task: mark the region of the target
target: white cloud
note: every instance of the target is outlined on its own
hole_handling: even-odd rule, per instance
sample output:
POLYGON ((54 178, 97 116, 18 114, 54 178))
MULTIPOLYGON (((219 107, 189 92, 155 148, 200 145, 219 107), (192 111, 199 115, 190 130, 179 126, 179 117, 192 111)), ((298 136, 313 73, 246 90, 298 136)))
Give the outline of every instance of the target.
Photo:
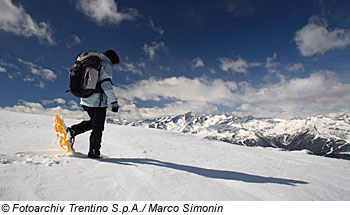
POLYGON ((151 59, 153 59, 158 51, 166 51, 167 49, 164 42, 158 42, 154 41, 150 44, 152 45, 144 44, 144 45, 143 49, 145 54, 146 55, 151 59))
POLYGON ((4 73, 8 70, 6 68, 0 66, 0 72, 4 73))
POLYGON ((216 74, 216 71, 214 69, 210 69, 209 72, 212 74, 216 74))
POLYGON ((0 3, 0 29, 7 32, 12 33, 23 36, 28 37, 36 36, 40 42, 47 41, 51 45, 55 44, 52 34, 52 29, 49 23, 43 22, 38 23, 26 12, 22 6, 17 6, 13 4, 11 0, 2 0, 0 3))
POLYGON ((128 118, 132 119, 136 116, 138 116, 145 119, 150 119, 157 118, 170 115, 174 116, 182 114, 189 112, 204 114, 211 114, 218 113, 218 110, 216 106, 207 103, 197 102, 188 102, 178 101, 171 103, 167 104, 163 107, 143 108, 134 108, 132 115, 133 116, 128 116, 128 114, 122 115, 122 117, 127 119, 128 118))
POLYGON ((247 103, 243 104, 237 108, 236 109, 240 111, 250 111, 252 108, 253 107, 249 104, 245 104, 247 103))
MULTIPOLYGON (((338 107, 350 108, 350 95, 347 93, 350 89, 350 84, 343 84, 337 79, 335 73, 328 71, 321 71, 313 74, 305 78, 296 78, 288 80, 284 80, 276 84, 269 84, 259 89, 248 86, 246 86, 240 94, 236 96, 237 101, 242 101, 242 103, 250 104, 256 107, 262 108, 269 111, 270 115, 301 116, 311 114, 309 113, 316 114, 324 112, 330 112, 334 110, 338 107)), ((252 113, 255 115, 263 115, 260 113, 252 113)))
POLYGON ((138 75, 142 76, 143 75, 142 70, 144 70, 146 66, 145 62, 143 61, 136 62, 132 62, 130 61, 128 56, 126 56, 124 61, 119 65, 118 64, 117 69, 118 71, 129 72, 138 75))
POLYGON ((71 40, 66 43, 66 47, 69 48, 70 48, 74 45, 78 45, 82 43, 82 42, 81 38, 77 35, 76 36, 75 34, 71 36, 71 40))
POLYGON ((0 107, 0 110, 4 110, 17 112, 37 114, 54 116, 54 115, 58 114, 68 118, 83 119, 88 117, 88 116, 84 111, 83 112, 81 107, 77 102, 72 100, 68 101, 67 101, 62 98, 55 98, 57 99, 47 100, 42 100, 41 103, 25 101, 23 100, 19 100, 17 104, 11 107, 0 107))
POLYGON ((136 64, 138 66, 142 68, 145 68, 146 66, 145 62, 140 62, 136 64))
POLYGON ((8 68, 13 68, 19 70, 18 66, 11 63, 9 63, 2 59, 0 59, 0 65, 8 68))
POLYGON ((120 116, 124 118, 148 118, 159 117, 167 115, 175 115, 191 111, 201 113, 207 112, 214 113, 224 106, 230 109, 237 115, 252 115, 262 117, 274 116, 283 117, 288 117, 307 116, 334 112, 340 109, 350 109, 350 84, 341 83, 337 78, 335 73, 328 71, 321 71, 312 74, 308 77, 302 78, 284 79, 280 82, 275 84, 267 84, 261 87, 254 87, 246 82, 242 82, 238 84, 234 82, 229 82, 218 79, 210 81, 205 79, 197 78, 191 79, 183 77, 176 77, 158 80, 154 79, 143 80, 123 88, 114 88, 120 100, 122 105, 122 109, 120 116), (136 99, 151 102, 155 104, 153 107, 146 108, 142 107, 137 107, 136 99))
POLYGON ((200 57, 197 57, 193 59, 192 62, 192 69, 194 69, 200 67, 204 67, 205 65, 203 61, 200 57))
MULTIPOLYGON (((19 62, 27 66, 30 70, 33 75, 36 75, 48 81, 54 81, 57 77, 55 73, 51 70, 50 69, 42 68, 42 67, 35 64, 31 62, 29 62, 19 58, 18 61, 19 62)), ((44 84, 42 82, 39 86, 40 88, 44 87, 44 84)))
POLYGON ((244 73, 244 74, 248 73, 248 69, 253 67, 260 66, 260 63, 248 63, 247 61, 240 57, 237 58, 237 60, 232 59, 224 57, 217 59, 221 62, 220 67, 222 70, 227 72, 228 71, 240 73, 244 73))
POLYGON ((350 31, 343 29, 335 29, 333 30, 329 29, 326 20, 318 16, 314 16, 309 19, 309 23, 301 29, 297 31, 294 40, 296 43, 298 49, 303 56, 312 56, 316 54, 325 54, 327 51, 335 49, 342 49, 350 45, 350 31))
POLYGON ((147 100, 160 101, 163 99, 170 99, 191 102, 200 102, 221 103, 225 103, 228 99, 230 101, 231 91, 237 89, 237 85, 235 82, 223 81, 219 79, 211 81, 204 79, 194 78, 196 79, 191 79, 184 77, 173 77, 165 79, 158 80, 153 78, 146 80, 142 80, 126 87, 127 88, 116 88, 116 93, 121 97, 126 100, 133 101, 137 98, 145 101, 147 100))
POLYGON ((71 109, 76 110, 80 110, 81 108, 78 104, 78 103, 72 100, 69 102, 70 108, 71 109))
POLYGON ((150 23, 150 25, 153 31, 157 32, 158 34, 163 35, 164 33, 164 29, 162 27, 158 26, 159 27, 155 26, 155 25, 152 19, 151 20, 151 16, 149 19, 150 23))
POLYGON ((80 44, 82 42, 80 38, 78 38, 80 37, 76 35, 72 35, 73 43, 74 44, 80 44))
POLYGON ((235 82, 223 81, 219 79, 211 81, 201 78, 197 78, 191 79, 183 77, 174 77, 159 80, 152 78, 147 80, 143 80, 131 85, 124 87, 116 87, 115 90, 121 105, 121 111, 118 115, 122 118, 134 120, 136 119, 155 118, 168 115, 176 115, 185 113, 191 111, 197 113, 217 113, 218 109, 217 105, 223 104, 228 105, 232 104, 231 98, 232 92, 237 89, 237 85, 235 82), (152 102, 156 105, 147 108, 143 107, 137 107, 136 99, 144 101, 152 102), (165 104, 160 104, 166 100, 165 104))
POLYGON ((144 68, 144 66, 142 63, 141 65, 139 64, 136 65, 136 64, 129 62, 125 62, 123 63, 117 68, 121 71, 130 72, 138 75, 142 75, 142 71, 137 67, 143 66, 144 68))
POLYGON ((32 73, 36 75, 39 75, 40 76, 46 80, 52 81, 56 79, 56 76, 52 70, 48 69, 38 68, 40 69, 34 68, 32 68, 32 73))
POLYGON ((27 77, 23 78, 23 81, 28 82, 33 82, 36 80, 34 78, 30 77, 27 77))
MULTIPOLYGON (((202 78, 197 78, 191 79, 183 77, 175 77, 157 80, 153 78, 147 80, 143 80, 127 86, 121 87, 114 87, 121 107, 118 117, 133 120, 181 114, 191 111, 197 113, 217 113, 223 107, 230 109, 237 115, 252 115, 260 117, 267 117, 271 116, 284 117, 303 117, 312 115, 323 114, 334 112, 341 110, 350 110, 350 84, 345 84, 338 80, 335 73, 330 71, 320 71, 303 78, 296 78, 285 80, 275 84, 267 84, 260 87, 251 86, 248 82, 235 83, 218 79, 214 80, 209 80, 202 78), (154 104, 149 107, 142 107, 139 100, 154 104)), ((80 106, 74 101, 67 102, 60 98, 37 103, 21 101, 16 105, 12 107, 7 107, 2 109, 31 113, 35 113, 52 115, 57 113, 62 114, 71 118, 82 118, 86 116, 81 110, 80 106), (50 104, 57 104, 57 106, 50 108, 44 106, 50 104)))
POLYGON ((71 101, 68 103, 72 106, 71 107, 67 107, 63 105, 67 103, 67 102, 60 98, 52 100, 45 100, 44 99, 43 104, 34 102, 30 102, 22 100, 19 100, 17 104, 11 107, 3 107, 5 108, 0 107, 0 110, 4 110, 24 113, 28 113, 45 115, 54 116, 57 114, 61 115, 68 118, 82 119, 87 118, 87 114, 83 111, 81 111, 80 107, 77 107, 77 103, 75 101, 71 101), (57 106, 48 108, 46 105, 49 104, 55 103, 55 101, 58 105, 57 106))
POLYGON ((158 67, 162 70, 169 71, 171 71, 171 68, 167 66, 158 65, 160 66, 158 67))
POLYGON ((56 80, 57 77, 55 73, 50 69, 44 68, 31 62, 18 58, 17 61, 21 64, 25 66, 27 68, 22 68, 22 66, 9 63, 6 62, 2 59, 0 59, 0 67, 5 69, 3 70, 8 71, 8 78, 11 79, 15 78, 15 77, 24 81, 25 82, 34 82, 33 85, 40 88, 45 88, 45 81, 52 81, 56 80), (7 70, 6 67, 12 69, 8 70, 7 70))
POLYGON ((39 82, 39 83, 34 86, 36 87, 40 87, 38 88, 44 89, 46 85, 45 84, 44 82, 40 81, 39 82))
POLYGON ((18 58, 18 62, 19 62, 26 65, 31 68, 34 68, 38 66, 33 63, 28 61, 26 61, 20 58, 18 58))
POLYGON ((118 6, 116 0, 77 0, 76 5, 77 9, 81 11, 82 13, 90 18, 98 24, 102 25, 103 24, 119 24, 123 21, 131 21, 136 20, 137 17, 140 16, 137 9, 131 8, 125 9, 122 11, 118 11, 118 6))
POLYGON ((81 110, 81 108, 78 104, 78 103, 72 100, 71 100, 68 102, 62 98, 54 98, 56 99, 48 100, 42 100, 42 105, 50 105, 55 104, 63 108, 68 108, 70 110, 81 110))
POLYGON ((267 57, 266 61, 265 66, 267 69, 269 73, 277 73, 279 72, 278 68, 280 65, 280 63, 276 62, 277 56, 277 54, 276 51, 272 57, 267 57))
POLYGON ((288 65, 285 67, 287 71, 292 72, 296 72, 305 70, 304 69, 304 68, 303 64, 299 63, 295 63, 297 64, 288 65))
POLYGON ((44 100, 41 102, 45 105, 56 103, 62 105, 66 104, 66 101, 64 99, 60 98, 55 98, 57 99, 49 100, 44 100))

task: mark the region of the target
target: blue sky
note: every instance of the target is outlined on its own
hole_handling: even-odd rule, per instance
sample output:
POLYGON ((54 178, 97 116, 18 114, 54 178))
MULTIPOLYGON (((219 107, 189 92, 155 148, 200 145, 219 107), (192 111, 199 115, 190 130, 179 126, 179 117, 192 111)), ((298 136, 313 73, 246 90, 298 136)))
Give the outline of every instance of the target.
POLYGON ((25 1, 21 0, 1 0, 0 5, 0 97, 0 105, 2 109, 25 112, 50 113, 58 112, 73 117, 82 115, 78 99, 66 93, 69 69, 76 55, 81 51, 115 49, 120 56, 121 64, 114 69, 113 81, 116 94, 122 106, 121 111, 116 117, 131 119, 152 118, 167 115, 183 114, 189 111, 208 114, 228 112, 238 115, 273 116, 283 117, 316 115, 349 110, 350 70, 350 5, 349 1, 301 0, 291 1, 263 0, 145 0, 76 0, 51 0, 49 6, 46 0, 25 1))

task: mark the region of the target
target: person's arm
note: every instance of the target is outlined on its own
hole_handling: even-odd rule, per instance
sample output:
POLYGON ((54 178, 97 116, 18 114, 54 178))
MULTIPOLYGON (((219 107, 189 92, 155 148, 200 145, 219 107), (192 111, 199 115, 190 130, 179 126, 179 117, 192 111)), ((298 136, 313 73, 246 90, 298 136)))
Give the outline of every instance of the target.
POLYGON ((114 92, 113 87, 111 80, 110 78, 109 80, 103 81, 101 84, 101 86, 109 101, 109 105, 110 104, 115 101, 117 100, 116 96, 114 92))
POLYGON ((107 97, 107 101, 108 103, 108 100, 111 105, 111 110, 114 112, 118 112, 119 108, 119 105, 116 97, 114 92, 112 82, 109 80, 102 82, 101 86, 103 90, 107 97))
POLYGON ((115 103, 117 100, 117 98, 115 94, 113 89, 112 78, 112 69, 113 69, 111 65, 107 63, 106 63, 101 67, 100 74, 101 87, 107 97, 107 99, 108 105, 112 105, 113 107, 112 103, 115 103))

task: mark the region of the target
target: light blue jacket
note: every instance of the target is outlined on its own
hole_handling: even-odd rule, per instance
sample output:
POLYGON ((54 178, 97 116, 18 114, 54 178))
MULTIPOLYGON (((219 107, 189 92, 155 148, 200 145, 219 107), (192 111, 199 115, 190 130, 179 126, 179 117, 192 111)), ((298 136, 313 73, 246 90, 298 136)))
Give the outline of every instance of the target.
MULTIPOLYGON (((110 81, 106 81, 101 84, 102 90, 103 88, 104 93, 95 93, 90 96, 86 98, 81 98, 81 100, 80 104, 85 106, 92 107, 105 107, 110 106, 111 103, 117 100, 117 99, 113 90, 113 86, 111 82, 110 81), (102 96, 102 101, 101 98, 101 94, 102 96)), ((99 78, 100 81, 107 79, 108 79, 112 80, 113 70, 113 66, 109 58, 102 54, 100 56, 101 60, 101 66, 99 78)))

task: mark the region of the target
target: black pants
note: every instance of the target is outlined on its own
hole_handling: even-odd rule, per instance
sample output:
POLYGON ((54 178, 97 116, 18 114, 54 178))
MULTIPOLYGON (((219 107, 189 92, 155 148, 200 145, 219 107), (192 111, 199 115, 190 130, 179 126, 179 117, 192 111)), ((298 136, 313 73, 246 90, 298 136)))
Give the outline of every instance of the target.
POLYGON ((90 137, 90 144, 89 153, 92 153, 96 155, 100 155, 100 151, 101 145, 102 135, 104 128, 105 121, 107 108, 105 107, 99 108, 101 107, 91 107, 83 106, 83 108, 88 114, 90 118, 91 119, 87 121, 83 121, 78 124, 71 126, 71 129, 73 129, 75 136, 84 132, 92 130, 90 137))

